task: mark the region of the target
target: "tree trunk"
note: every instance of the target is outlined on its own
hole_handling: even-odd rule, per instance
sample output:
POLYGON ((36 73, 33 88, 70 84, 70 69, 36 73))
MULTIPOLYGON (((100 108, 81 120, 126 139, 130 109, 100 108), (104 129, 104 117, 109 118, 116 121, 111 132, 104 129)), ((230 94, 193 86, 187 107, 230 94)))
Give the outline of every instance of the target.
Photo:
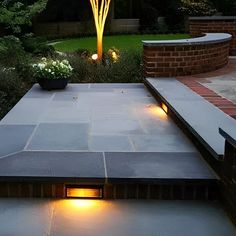
POLYGON ((97 49, 98 59, 99 61, 102 60, 103 52, 103 32, 97 32, 97 49))

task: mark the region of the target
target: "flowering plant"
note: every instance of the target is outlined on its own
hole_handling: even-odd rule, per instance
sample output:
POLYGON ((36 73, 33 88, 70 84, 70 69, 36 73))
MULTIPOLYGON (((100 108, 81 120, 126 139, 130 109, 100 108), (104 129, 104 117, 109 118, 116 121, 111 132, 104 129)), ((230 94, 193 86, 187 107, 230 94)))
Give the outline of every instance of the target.
POLYGON ((69 63, 68 60, 61 60, 63 61, 49 59, 45 58, 42 58, 40 62, 36 64, 33 65, 34 75, 36 78, 41 79, 60 79, 69 78, 72 74, 73 69, 69 63))
POLYGON ((183 5, 179 8, 180 11, 189 16, 209 16, 214 15, 217 11, 212 5, 209 1, 210 0, 181 0, 181 4, 183 5))

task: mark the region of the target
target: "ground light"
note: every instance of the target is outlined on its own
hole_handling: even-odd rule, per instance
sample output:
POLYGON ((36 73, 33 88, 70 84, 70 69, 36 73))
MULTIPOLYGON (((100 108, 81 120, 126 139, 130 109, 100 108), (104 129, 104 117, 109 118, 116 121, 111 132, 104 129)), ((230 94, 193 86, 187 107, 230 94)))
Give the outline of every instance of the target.
POLYGON ((164 110, 167 115, 168 112, 168 108, 166 104, 162 103, 161 106, 163 110, 164 110))
POLYGON ((168 119, 167 118, 167 114, 161 107, 156 105, 157 104, 150 104, 147 106, 148 110, 148 111, 152 116, 159 117, 164 120, 168 119))
POLYGON ((91 57, 93 61, 96 61, 98 58, 98 54, 93 54, 91 57))
POLYGON ((102 199, 103 197, 103 188, 99 186, 66 186, 66 196, 67 198, 84 199, 102 199))

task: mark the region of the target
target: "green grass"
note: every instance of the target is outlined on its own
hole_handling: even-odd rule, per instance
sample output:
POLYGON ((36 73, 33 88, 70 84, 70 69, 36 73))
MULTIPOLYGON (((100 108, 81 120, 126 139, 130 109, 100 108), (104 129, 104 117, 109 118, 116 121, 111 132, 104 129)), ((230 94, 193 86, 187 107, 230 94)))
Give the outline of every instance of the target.
MULTIPOLYGON (((158 34, 156 35, 127 35, 105 36, 104 39, 104 49, 106 52, 109 48, 114 47, 120 50, 136 50, 141 51, 142 49, 142 40, 165 40, 189 38, 189 35, 185 34, 158 34)), ((96 37, 88 37, 84 38, 80 38, 68 39, 63 40, 58 43, 54 45, 55 49, 62 52, 73 52, 79 49, 86 49, 90 51, 96 51, 96 37)))

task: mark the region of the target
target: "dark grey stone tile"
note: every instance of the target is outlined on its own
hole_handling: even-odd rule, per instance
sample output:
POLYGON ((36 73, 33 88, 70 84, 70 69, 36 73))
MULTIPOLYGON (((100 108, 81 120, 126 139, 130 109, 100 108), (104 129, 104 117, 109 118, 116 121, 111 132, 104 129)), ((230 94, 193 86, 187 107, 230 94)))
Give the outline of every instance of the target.
POLYGON ((42 177, 73 178, 105 178, 105 173, 103 157, 103 153, 94 153, 83 152, 79 153, 75 152, 30 152, 28 151, 15 154, 6 158, 0 159, 0 176, 11 177, 42 177))
POLYGON ((89 150, 94 151, 121 151, 119 152, 128 151, 134 151, 132 148, 131 144, 127 136, 115 136, 117 135, 111 136, 107 135, 109 136, 99 135, 101 136, 91 136, 90 139, 89 150))
POLYGON ((36 126, 30 125, 0 125, 0 157, 6 155, 23 150, 29 138, 35 127, 36 126))
POLYGON ((108 178, 115 179, 125 178, 130 179, 136 179, 134 178, 143 179, 214 179, 216 178, 212 170, 209 169, 209 168, 199 154, 195 153, 162 153, 164 152, 156 153, 116 153, 105 153, 106 164, 107 170, 108 178))
POLYGON ((87 123, 75 124, 51 123, 47 123, 43 124, 40 124, 37 129, 32 139, 27 148, 29 150, 88 150, 88 127, 89 127, 87 123))

